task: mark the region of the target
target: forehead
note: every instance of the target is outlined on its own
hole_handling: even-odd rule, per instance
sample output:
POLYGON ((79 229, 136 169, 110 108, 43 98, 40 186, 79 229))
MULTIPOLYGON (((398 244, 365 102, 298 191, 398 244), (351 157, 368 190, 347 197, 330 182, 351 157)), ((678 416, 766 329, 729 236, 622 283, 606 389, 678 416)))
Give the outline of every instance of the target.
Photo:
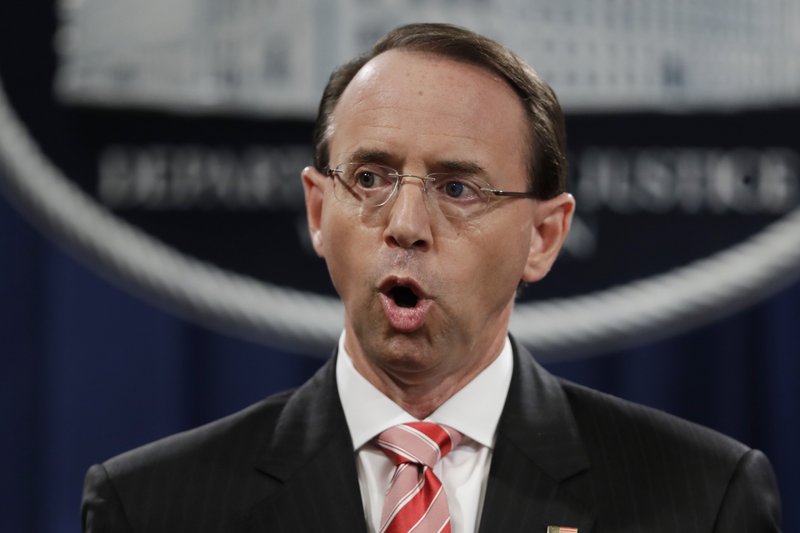
POLYGON ((496 165, 499 159, 511 160, 512 164, 525 166, 528 152, 526 113, 518 96, 504 79, 482 67, 427 53, 398 50, 391 50, 371 59, 356 75, 343 93, 332 115, 330 145, 332 162, 336 162, 337 155, 366 148, 392 153, 400 160, 418 159, 423 162, 440 159, 469 159, 485 167, 496 165))

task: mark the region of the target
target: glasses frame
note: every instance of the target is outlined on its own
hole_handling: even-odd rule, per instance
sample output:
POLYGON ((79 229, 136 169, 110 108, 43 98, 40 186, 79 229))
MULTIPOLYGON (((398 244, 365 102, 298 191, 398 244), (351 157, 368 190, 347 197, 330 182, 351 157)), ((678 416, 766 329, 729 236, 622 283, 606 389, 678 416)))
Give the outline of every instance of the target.
MULTIPOLYGON (((343 178, 344 166, 372 165, 391 171, 386 176, 394 181, 392 189, 385 200, 372 206, 378 208, 388 205, 396 196, 404 179, 411 178, 419 180, 422 184, 422 191, 427 194, 427 183, 437 181, 438 177, 454 175, 459 173, 439 172, 432 173, 422 176, 413 174, 401 173, 391 167, 382 164, 365 162, 349 162, 340 164, 335 167, 325 167, 323 174, 332 179, 337 179, 348 192, 356 198, 360 197, 343 178)), ((520 198, 537 199, 536 193, 530 192, 508 191, 492 187, 489 183, 480 178, 475 177, 476 181, 486 185, 479 187, 480 191, 488 194, 485 204, 487 209, 492 198, 520 198)))

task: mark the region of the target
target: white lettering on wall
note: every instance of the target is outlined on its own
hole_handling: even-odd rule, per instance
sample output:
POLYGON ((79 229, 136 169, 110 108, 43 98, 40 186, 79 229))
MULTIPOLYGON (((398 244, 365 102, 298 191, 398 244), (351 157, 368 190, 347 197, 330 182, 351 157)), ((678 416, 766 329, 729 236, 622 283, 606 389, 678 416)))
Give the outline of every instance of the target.
POLYGON ((253 147, 240 151, 224 148, 211 148, 199 146, 130 146, 116 145, 106 149, 99 158, 98 179, 98 197, 103 204, 114 209, 174 210, 189 209, 220 209, 301 208, 303 201, 303 192, 299 176, 302 168, 309 163, 311 149, 307 146, 294 146, 265 148, 253 147))
POLYGON ((588 148, 573 157, 575 189, 579 209, 585 212, 608 210, 621 214, 642 213, 782 214, 796 207, 800 201, 800 157, 794 150, 783 148, 696 149, 692 148, 660 149, 642 149, 588 148))

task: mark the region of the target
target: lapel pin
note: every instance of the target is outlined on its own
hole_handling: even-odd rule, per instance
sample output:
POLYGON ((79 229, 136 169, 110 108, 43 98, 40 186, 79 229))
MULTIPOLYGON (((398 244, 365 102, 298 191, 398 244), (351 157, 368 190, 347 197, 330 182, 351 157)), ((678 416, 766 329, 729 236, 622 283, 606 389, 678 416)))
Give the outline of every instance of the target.
POLYGON ((578 533, 578 529, 573 527, 557 526, 551 526, 553 525, 547 527, 547 533, 578 533))

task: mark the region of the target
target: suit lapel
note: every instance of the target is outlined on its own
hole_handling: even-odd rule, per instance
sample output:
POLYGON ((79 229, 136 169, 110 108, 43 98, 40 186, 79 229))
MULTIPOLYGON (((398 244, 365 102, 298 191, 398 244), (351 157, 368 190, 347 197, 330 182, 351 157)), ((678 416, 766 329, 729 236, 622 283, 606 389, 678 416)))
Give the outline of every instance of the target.
MULTIPOLYGON (((580 532, 590 532, 594 519, 593 499, 588 475, 589 461, 567 399, 558 380, 538 365, 526 350, 514 343, 514 372, 499 426, 480 524, 481 533, 526 531, 546 533, 548 525, 576 527, 580 532)), ((335 381, 335 360, 334 356, 313 378, 299 389, 286 404, 273 435, 256 467, 266 477, 265 482, 274 486, 248 517, 243 531, 287 531, 367 532, 357 477, 352 443, 339 399, 335 381)))
POLYGON ((482 514, 480 532, 485 533, 496 531, 512 532, 519 531, 546 533, 548 525, 576 527, 581 533, 590 531, 594 518, 593 501, 588 473, 589 461, 568 401, 558 380, 538 365, 526 350, 514 342, 514 370, 508 395, 500 421, 482 514))
POLYGON ((256 466, 277 487, 253 511, 248 520, 248 531, 301 531, 366 532, 366 525, 357 477, 352 443, 336 388, 335 355, 314 376, 295 393, 287 403, 279 419, 270 444, 256 466))

